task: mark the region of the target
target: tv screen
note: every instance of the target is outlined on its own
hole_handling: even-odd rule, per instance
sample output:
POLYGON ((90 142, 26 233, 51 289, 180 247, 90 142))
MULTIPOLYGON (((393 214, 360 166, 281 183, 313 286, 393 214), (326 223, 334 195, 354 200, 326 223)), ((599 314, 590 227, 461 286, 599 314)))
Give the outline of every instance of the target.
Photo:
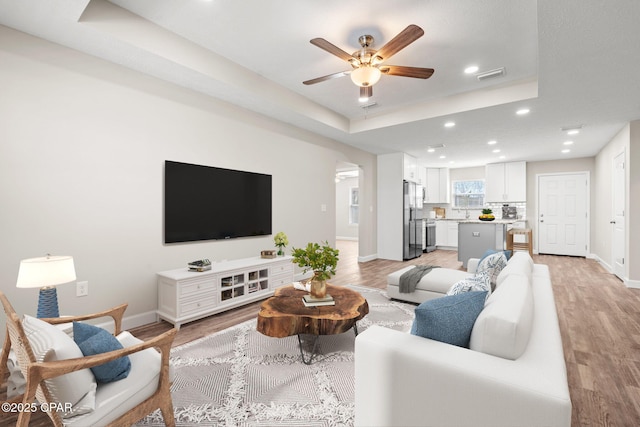
POLYGON ((164 243, 172 243, 269 235, 272 231, 272 176, 263 174, 169 161, 165 161, 164 226, 164 243))

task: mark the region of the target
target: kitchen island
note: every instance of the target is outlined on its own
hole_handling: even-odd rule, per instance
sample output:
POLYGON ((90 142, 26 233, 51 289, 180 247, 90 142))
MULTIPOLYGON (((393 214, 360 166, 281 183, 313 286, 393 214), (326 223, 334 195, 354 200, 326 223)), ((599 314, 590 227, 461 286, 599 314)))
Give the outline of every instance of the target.
POLYGON ((488 250, 505 250, 506 241, 507 231, 510 225, 518 221, 514 219, 496 219, 492 221, 484 221, 477 219, 462 219, 458 221, 458 260, 462 262, 465 269, 467 265, 467 261, 471 258, 480 258, 488 250))

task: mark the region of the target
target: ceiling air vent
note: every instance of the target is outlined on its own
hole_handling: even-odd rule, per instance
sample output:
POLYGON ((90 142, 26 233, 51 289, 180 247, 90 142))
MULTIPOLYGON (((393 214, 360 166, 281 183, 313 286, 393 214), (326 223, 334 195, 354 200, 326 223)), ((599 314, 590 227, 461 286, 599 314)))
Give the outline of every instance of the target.
POLYGON ((476 76, 479 81, 482 81, 487 79, 500 77, 504 76, 506 72, 504 67, 500 67, 502 68, 499 68, 480 73, 479 72, 476 76))

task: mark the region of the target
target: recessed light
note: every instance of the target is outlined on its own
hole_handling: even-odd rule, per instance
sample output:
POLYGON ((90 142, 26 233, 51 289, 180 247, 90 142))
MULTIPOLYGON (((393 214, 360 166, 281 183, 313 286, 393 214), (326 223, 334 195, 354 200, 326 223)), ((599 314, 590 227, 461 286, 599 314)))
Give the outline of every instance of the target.
POLYGON ((486 143, 489 145, 494 145, 498 142, 495 140, 491 140, 486 143))
POLYGON ((565 145, 571 145, 575 142, 571 141, 566 141, 562 144, 565 145))
POLYGON ((499 159, 504 159, 507 157, 505 155, 501 155, 500 157, 499 155, 499 159))
POLYGON ((427 152, 431 153, 435 152, 435 149, 433 148, 428 148, 427 152))
POLYGON ((491 152, 496 153, 498 153, 502 150, 498 149, 495 149, 491 152))
POLYGON ((449 164, 453 164, 456 162, 454 161, 450 161, 449 164))
POLYGON ((473 66, 469 66, 463 71, 467 74, 471 74, 476 73, 479 69, 479 67, 475 65, 471 65, 473 66))
POLYGON ((455 126, 455 122, 451 121, 444 123, 444 125, 445 127, 450 128, 455 126))
POLYGON ((577 129, 574 129, 567 131, 567 134, 570 135, 575 135, 579 133, 580 131, 577 129))
POLYGON ((447 157, 444 155, 439 156, 440 159, 444 159, 447 157))
POLYGON ((531 111, 527 108, 523 108, 516 111, 517 116, 518 115, 525 115, 529 113, 531 111))
POLYGON ((568 149, 564 149, 560 152, 567 154, 565 153, 568 153, 572 150, 568 149))

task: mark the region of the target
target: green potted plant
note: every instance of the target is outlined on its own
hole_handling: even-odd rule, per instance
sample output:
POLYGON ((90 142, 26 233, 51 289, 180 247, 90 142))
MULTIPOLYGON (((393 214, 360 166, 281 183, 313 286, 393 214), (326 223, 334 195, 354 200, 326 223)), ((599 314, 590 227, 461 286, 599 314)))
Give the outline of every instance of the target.
POLYGON ((274 241, 275 245, 278 249, 277 254, 279 256, 284 256, 284 247, 285 247, 289 244, 288 239, 285 233, 281 231, 277 233, 274 237, 274 241))
POLYGON ((303 274, 310 270, 315 273, 311 279, 311 287, 310 291, 311 295, 317 298, 323 298, 326 294, 326 280, 336 273, 336 269, 338 260, 339 250, 332 248, 326 240, 322 245, 315 243, 308 243, 306 248, 292 248, 293 262, 304 269, 303 274))

